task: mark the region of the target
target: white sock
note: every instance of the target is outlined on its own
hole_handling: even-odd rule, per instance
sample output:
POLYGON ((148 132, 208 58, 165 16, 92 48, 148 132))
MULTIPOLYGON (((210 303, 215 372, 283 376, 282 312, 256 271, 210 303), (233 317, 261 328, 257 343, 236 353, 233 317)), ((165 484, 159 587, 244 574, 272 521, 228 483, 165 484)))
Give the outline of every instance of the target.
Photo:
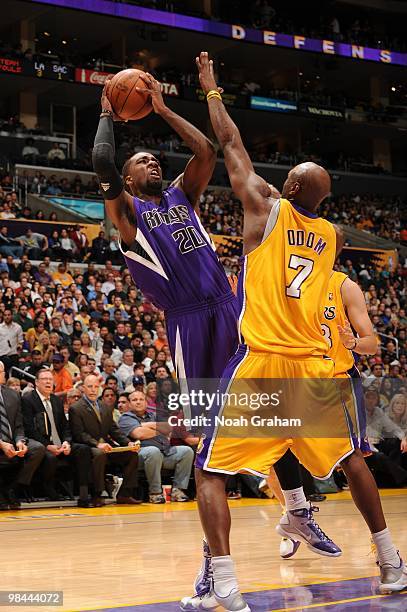
POLYGON ((237 578, 235 574, 235 569, 233 560, 231 556, 227 554, 227 556, 212 557, 212 563, 214 579, 214 587, 215 593, 222 597, 226 597, 233 591, 239 590, 237 578))
POLYGON ((377 552, 380 565, 383 565, 384 563, 388 563, 395 567, 399 567, 400 559, 396 549, 394 545, 388 528, 386 528, 380 532, 372 534, 372 538, 377 548, 377 552))
POLYGON ((308 503, 305 496, 304 492, 303 487, 300 487, 295 489, 289 490, 282 490, 285 500, 286 511, 290 511, 300 509, 308 507, 308 503))

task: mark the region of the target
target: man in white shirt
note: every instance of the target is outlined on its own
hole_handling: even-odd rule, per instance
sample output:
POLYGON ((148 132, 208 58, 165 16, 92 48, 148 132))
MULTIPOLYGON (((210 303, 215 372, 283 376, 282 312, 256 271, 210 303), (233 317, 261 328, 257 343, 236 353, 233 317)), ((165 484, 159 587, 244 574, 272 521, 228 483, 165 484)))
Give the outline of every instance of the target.
POLYGON ((102 285, 102 293, 108 296, 110 292, 114 291, 115 289, 114 276, 112 273, 108 273, 106 279, 106 280, 102 285))
POLYGON ((18 365, 18 354, 22 347, 23 341, 24 340, 22 327, 17 323, 13 321, 13 313, 9 308, 4 311, 3 321, 0 325, 0 357, 4 363, 7 374, 12 365, 18 365))
POLYGON ((125 349, 122 356, 123 362, 117 370, 116 375, 123 387, 124 387, 127 380, 133 376, 134 364, 134 355, 132 349, 125 349))

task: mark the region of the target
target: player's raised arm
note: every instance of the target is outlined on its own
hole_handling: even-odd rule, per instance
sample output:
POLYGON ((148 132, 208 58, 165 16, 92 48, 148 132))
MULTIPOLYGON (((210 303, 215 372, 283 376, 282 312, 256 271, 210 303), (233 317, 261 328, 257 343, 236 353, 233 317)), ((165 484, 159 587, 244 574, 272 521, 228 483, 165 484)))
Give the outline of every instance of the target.
POLYGON ((194 155, 189 161, 183 173, 174 183, 184 191, 193 207, 199 205, 199 197, 205 190, 212 176, 216 161, 216 152, 213 143, 196 127, 167 107, 163 99, 159 82, 150 74, 146 72, 146 76, 142 78, 146 84, 145 88, 136 87, 138 91, 150 93, 154 111, 162 117, 177 133, 194 155))
POLYGON ((105 202, 107 215, 119 231, 124 241, 128 244, 132 243, 136 234, 136 222, 133 207, 132 197, 125 191, 122 179, 115 165, 115 146, 113 121, 118 120, 107 97, 106 92, 108 84, 108 79, 103 89, 101 100, 102 111, 96 135, 92 154, 93 168, 98 177, 105 202))
POLYGON ((359 337, 355 337, 352 330, 348 323, 345 327, 338 326, 341 340, 345 347, 359 354, 372 355, 376 353, 378 344, 367 310, 365 300, 362 292, 358 285, 348 277, 343 283, 341 287, 341 294, 343 303, 350 323, 359 337))
POLYGON ((242 202, 246 212, 252 212, 261 216, 269 213, 270 204, 267 200, 272 194, 269 186, 265 180, 255 173, 254 167, 244 146, 238 129, 228 113, 222 101, 214 75, 213 68, 213 62, 209 58, 207 52, 201 52, 200 56, 195 59, 199 73, 200 84, 207 98, 211 122, 218 141, 223 151, 226 165, 233 190, 242 202))

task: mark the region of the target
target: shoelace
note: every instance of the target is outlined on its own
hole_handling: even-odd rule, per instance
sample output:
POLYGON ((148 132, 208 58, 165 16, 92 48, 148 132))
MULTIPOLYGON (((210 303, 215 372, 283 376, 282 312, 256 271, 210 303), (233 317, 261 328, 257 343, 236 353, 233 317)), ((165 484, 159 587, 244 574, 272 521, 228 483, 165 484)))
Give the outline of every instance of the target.
POLYGON ((322 541, 333 543, 331 539, 326 535, 320 527, 318 523, 316 523, 313 517, 313 513, 315 512, 319 512, 319 507, 314 506, 310 505, 310 507, 307 511, 308 515, 308 524, 310 527, 322 541))
POLYGON ((211 560, 211 557, 205 557, 205 564, 204 571, 202 576, 202 580, 200 581, 202 586, 197 594, 201 597, 205 595, 211 590, 213 581, 213 572, 211 560))
POLYGON ((370 548, 369 555, 374 557, 376 565, 380 564, 379 563, 378 561, 377 548, 372 539, 370 543, 370 548))

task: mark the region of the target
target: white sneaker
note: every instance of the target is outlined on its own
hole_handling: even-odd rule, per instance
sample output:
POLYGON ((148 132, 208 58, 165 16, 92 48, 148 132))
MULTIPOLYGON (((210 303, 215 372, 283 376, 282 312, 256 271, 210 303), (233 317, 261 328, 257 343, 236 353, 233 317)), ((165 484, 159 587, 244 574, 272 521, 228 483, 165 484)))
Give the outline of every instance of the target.
POLYGON ((180 608, 183 612, 206 611, 214 610, 219 606, 212 589, 211 591, 200 596, 199 595, 195 595, 191 597, 185 597, 181 600, 180 604, 180 608))
POLYGON ((379 592, 382 594, 386 594, 401 591, 407 587, 407 569, 402 559, 401 559, 399 555, 400 563, 398 567, 394 567, 389 562, 379 566, 380 568, 380 573, 379 592))
POLYGON ((301 543, 301 542, 294 540, 290 538, 282 537, 280 544, 280 556, 284 559, 288 559, 295 555, 301 543))
POLYGON ((218 605, 220 605, 224 608, 226 612, 251 612, 251 609, 245 601, 239 590, 233 589, 228 595, 224 597, 216 593, 216 585, 214 588, 214 595, 218 605))

